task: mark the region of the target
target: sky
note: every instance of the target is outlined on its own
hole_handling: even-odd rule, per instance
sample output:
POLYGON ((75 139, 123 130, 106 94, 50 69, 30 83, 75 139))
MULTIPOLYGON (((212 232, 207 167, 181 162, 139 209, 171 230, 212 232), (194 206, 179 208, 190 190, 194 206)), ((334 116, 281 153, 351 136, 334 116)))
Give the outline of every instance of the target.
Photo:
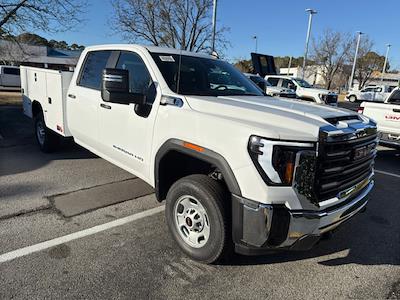
MULTIPOLYGON (((305 11, 306 8, 314 8, 318 13, 314 16, 311 36, 316 38, 327 28, 356 35, 356 31, 365 32, 374 42, 374 50, 384 56, 386 49, 386 44, 392 44, 389 55, 390 66, 400 70, 400 45, 398 20, 400 16, 400 0, 394 0, 289 0, 284 1, 258 0, 218 0, 217 27, 229 27, 229 32, 225 35, 232 45, 225 52, 225 57, 230 60, 242 58, 249 59, 251 54, 255 49, 255 41, 252 37, 257 36, 259 53, 268 54, 276 56, 302 56, 304 52, 308 15, 305 11)), ((85 20, 75 31, 53 34, 35 32, 49 39, 64 40, 68 42, 82 44, 86 46, 109 43, 125 43, 124 39, 110 30, 109 21, 113 13, 111 0, 89 0, 89 7, 87 12, 84 16, 85 20)))

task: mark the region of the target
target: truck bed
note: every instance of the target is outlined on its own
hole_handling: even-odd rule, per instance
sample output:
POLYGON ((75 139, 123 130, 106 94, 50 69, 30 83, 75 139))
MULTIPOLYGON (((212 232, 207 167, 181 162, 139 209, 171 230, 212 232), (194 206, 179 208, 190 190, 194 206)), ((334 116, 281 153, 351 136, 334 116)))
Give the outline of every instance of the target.
POLYGON ((61 135, 66 137, 71 135, 68 126, 65 111, 68 87, 73 75, 73 72, 62 71, 47 69, 21 66, 21 83, 23 102, 23 110, 24 114, 31 118, 33 117, 32 110, 33 102, 38 102, 42 107, 46 124, 47 127, 61 135))

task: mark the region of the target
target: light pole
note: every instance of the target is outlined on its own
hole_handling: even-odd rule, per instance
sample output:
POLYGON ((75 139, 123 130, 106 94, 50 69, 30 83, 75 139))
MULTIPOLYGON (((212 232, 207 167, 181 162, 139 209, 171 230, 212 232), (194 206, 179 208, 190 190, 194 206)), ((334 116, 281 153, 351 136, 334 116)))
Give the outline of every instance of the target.
POLYGON ((216 28, 216 24, 217 6, 217 0, 213 0, 213 7, 212 24, 212 29, 213 27, 212 35, 212 52, 215 52, 215 44, 216 28))
POLYGON ((257 41, 257 36, 255 36, 257 35, 253 36, 253 38, 255 41, 255 53, 257 53, 257 50, 258 46, 257 48, 258 44, 257 46, 258 39, 257 41))
POLYGON ((356 65, 357 57, 358 57, 358 53, 360 42, 361 35, 364 34, 360 31, 357 31, 358 35, 357 43, 356 48, 355 55, 354 57, 352 70, 349 82, 349 91, 352 88, 353 84, 354 77, 356 65))
POLYGON ((383 81, 385 72, 386 72, 386 68, 387 64, 388 56, 391 45, 392 44, 388 44, 386 45, 387 47, 385 58, 384 64, 382 72, 381 81, 383 81))
POLYGON ((313 15, 317 13, 317 11, 309 8, 305 11, 309 13, 308 27, 306 39, 305 50, 303 62, 302 79, 304 79, 306 63, 307 57, 309 40, 311 32, 312 21, 313 15))
POLYGON ((292 60, 292 56, 290 56, 288 65, 287 74, 289 76, 291 66, 292 60))

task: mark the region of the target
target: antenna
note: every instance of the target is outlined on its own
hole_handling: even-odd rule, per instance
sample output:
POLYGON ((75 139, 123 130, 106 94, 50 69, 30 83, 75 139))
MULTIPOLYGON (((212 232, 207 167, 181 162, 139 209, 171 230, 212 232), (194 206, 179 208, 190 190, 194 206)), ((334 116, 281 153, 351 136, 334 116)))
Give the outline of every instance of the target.
POLYGON ((180 49, 179 55, 178 70, 177 87, 177 94, 179 94, 180 88, 180 80, 181 68, 182 52, 182 46, 180 49))

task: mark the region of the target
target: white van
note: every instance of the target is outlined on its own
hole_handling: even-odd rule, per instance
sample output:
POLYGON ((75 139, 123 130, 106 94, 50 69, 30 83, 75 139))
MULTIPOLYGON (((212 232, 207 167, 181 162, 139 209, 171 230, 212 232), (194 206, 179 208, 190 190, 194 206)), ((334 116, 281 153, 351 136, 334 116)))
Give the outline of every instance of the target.
POLYGON ((3 89, 18 89, 21 87, 20 72, 20 68, 15 66, 0 65, 0 88, 3 89))

